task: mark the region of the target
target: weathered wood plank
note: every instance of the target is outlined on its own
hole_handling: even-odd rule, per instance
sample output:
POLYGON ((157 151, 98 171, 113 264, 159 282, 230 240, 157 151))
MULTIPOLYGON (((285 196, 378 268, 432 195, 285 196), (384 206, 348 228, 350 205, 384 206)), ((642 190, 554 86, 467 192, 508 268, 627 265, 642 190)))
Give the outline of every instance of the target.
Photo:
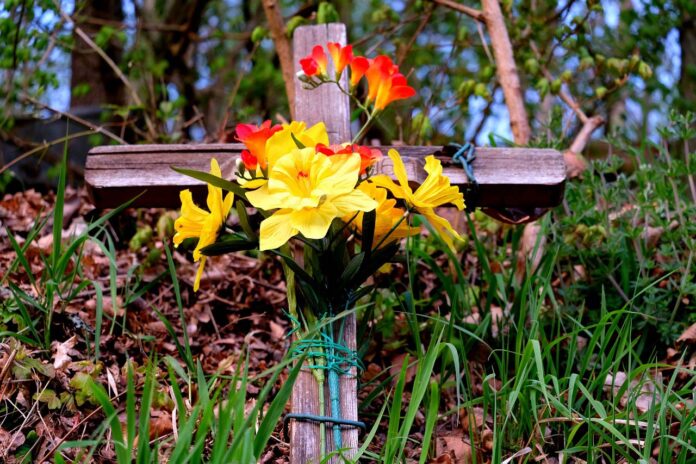
MULTIPOLYGON (((295 116, 297 120, 305 121, 309 126, 322 121, 326 124, 331 143, 342 143, 351 139, 350 122, 350 103, 348 97, 333 86, 324 86, 310 91, 303 88, 299 80, 295 80, 295 116)), ((344 24, 328 24, 324 25, 300 27, 294 32, 293 49, 295 72, 300 71, 299 60, 310 53, 315 45, 330 42, 337 42, 344 45, 348 42, 344 24)), ((322 455, 319 444, 319 428, 316 424, 295 421, 291 427, 290 448, 290 462, 294 464, 317 463, 321 461, 322 455)), ((318 400, 318 384, 310 371, 301 371, 293 390, 291 408, 293 412, 320 414, 318 400)), ((352 368, 350 376, 342 376, 340 380, 341 416, 346 419, 357 420, 357 370, 352 368)), ((344 322, 343 342, 348 348, 356 349, 356 321, 354 315, 349 315, 344 322)), ((342 432, 342 446, 350 450, 343 455, 350 459, 358 448, 358 430, 348 429, 342 432)), ((331 428, 327 426, 327 447, 329 451, 334 449, 331 428)), ((331 415, 328 387, 325 392, 327 410, 325 415, 331 415)), ((330 464, 336 464, 343 461, 336 457, 330 460, 330 464)), ((347 81, 344 73, 342 85, 347 88, 347 81)))
MULTIPOLYGON (((203 183, 172 171, 171 166, 207 171, 212 157, 217 158, 225 177, 232 178, 235 162, 243 148, 241 144, 192 144, 188 145, 146 145, 97 147, 91 150, 86 162, 85 179, 89 190, 97 206, 106 208, 115 207, 146 190, 134 205, 138 206, 178 208, 179 204, 178 192, 182 188, 191 188, 199 199, 204 198, 205 187, 203 183)), ((473 167, 479 186, 478 200, 475 206, 501 208, 552 207, 559 204, 563 196, 566 173, 562 154, 555 150, 546 149, 478 148, 473 167)), ((439 151, 442 147, 424 146, 396 147, 404 158, 411 179, 421 181, 426 174, 422 169, 424 156, 439 151)), ((453 184, 466 187, 469 182, 460 166, 450 164, 449 158, 442 158, 445 174, 449 176, 453 184)), ((391 161, 386 156, 377 169, 382 172, 392 174, 391 161)), ((379 147, 386 154, 390 147, 379 147)))

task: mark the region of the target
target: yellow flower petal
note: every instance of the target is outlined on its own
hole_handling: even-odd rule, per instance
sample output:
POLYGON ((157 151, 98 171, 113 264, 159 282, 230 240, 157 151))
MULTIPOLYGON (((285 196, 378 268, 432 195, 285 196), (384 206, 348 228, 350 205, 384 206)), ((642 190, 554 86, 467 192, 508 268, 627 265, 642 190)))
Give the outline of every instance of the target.
POLYGON ((208 257, 204 256, 201 259, 196 275, 193 288, 194 292, 197 292, 200 286, 200 282, 203 272, 207 258, 208 257))
POLYGON ((294 121, 289 124, 285 124, 282 129, 271 136, 266 143, 266 154, 270 170, 282 156, 298 148, 291 135, 294 135, 306 148, 313 148, 320 143, 327 145, 329 144, 328 134, 324 123, 319 123, 306 130, 305 122, 294 121))
POLYGON ((338 211, 341 216, 349 214, 354 214, 359 211, 365 212, 374 210, 378 206, 378 202, 362 191, 356 189, 349 193, 332 198, 331 203, 338 211))
POLYGON ((444 205, 449 203, 453 204, 460 210, 464 209, 464 202, 463 195, 456 186, 451 186, 449 178, 443 175, 443 169, 440 160, 429 154, 426 158, 425 169, 428 175, 423 183, 417 188, 412 197, 412 204, 418 208, 432 208, 444 205))
POLYGON ((328 157, 310 147, 301 149, 294 149, 278 159, 268 173, 268 183, 256 190, 250 192, 246 195, 253 206, 268 211, 279 210, 263 222, 260 233, 261 249, 273 249, 282 245, 299 232, 309 239, 319 239, 325 237, 333 220, 346 214, 372 210, 377 206, 376 202, 363 192, 356 189, 361 167, 361 159, 359 153, 328 157))
MULTIPOLYGON (((361 158, 359 154, 355 153, 346 155, 336 155, 329 157, 324 157, 328 164, 322 162, 322 170, 318 173, 316 181, 318 189, 338 195, 353 191, 358 181, 361 164, 361 158)), ((322 155, 316 155, 320 160, 322 155)))
MULTIPOLYGON (((387 198, 387 190, 368 181, 364 182, 359 185, 359 190, 375 200, 377 202, 376 213, 374 228, 373 247, 382 246, 405 237, 418 234, 420 232, 419 228, 409 226, 408 223, 405 210, 395 207, 396 203, 394 199, 387 198)), ((364 213, 360 212, 355 218, 354 223, 359 232, 362 233, 363 229, 363 225, 364 213)), ((352 219, 352 216, 344 216, 345 221, 352 219)))
POLYGON ((426 208, 419 211, 419 213, 428 220, 428 221, 443 240, 452 250, 456 250, 454 243, 454 240, 459 241, 464 241, 457 232, 451 225, 448 220, 436 214, 432 208, 426 208))
MULTIPOLYGON (((201 253, 202 249, 216 241, 218 233, 225 221, 233 203, 234 197, 232 193, 228 193, 223 199, 222 189, 209 184, 208 189, 207 204, 210 211, 206 211, 194 204, 191 192, 187 189, 179 193, 182 204, 181 215, 175 222, 176 233, 173 239, 175 246, 179 245, 184 239, 198 237, 198 243, 193 253, 194 261, 201 261, 196 278, 195 290, 197 290, 206 259, 201 253)), ((216 160, 212 158, 210 173, 221 178, 220 167, 216 160)))
POLYGON ((303 236, 310 239, 320 239, 325 237, 332 222, 338 215, 336 209, 330 203, 326 203, 318 208, 306 208, 294 211, 290 215, 290 220, 292 227, 302 233, 303 236))
POLYGON ((298 233, 298 230, 293 228, 291 224, 290 217, 292 210, 287 209, 277 211, 271 216, 262 221, 259 234, 260 238, 259 248, 261 251, 279 248, 284 244, 292 237, 298 233))
POLYGON ((408 181, 408 176, 406 171, 405 166, 398 151, 394 149, 390 149, 388 153, 389 158, 392 160, 394 173, 399 183, 406 193, 410 194, 412 191, 409 186, 408 181))

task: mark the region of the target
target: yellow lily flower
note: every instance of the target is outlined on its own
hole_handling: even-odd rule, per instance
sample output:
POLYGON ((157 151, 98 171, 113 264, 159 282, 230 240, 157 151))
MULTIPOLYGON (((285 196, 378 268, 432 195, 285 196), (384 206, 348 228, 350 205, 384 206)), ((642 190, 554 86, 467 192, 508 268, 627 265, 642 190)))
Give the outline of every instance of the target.
POLYGON ((386 188, 397 198, 402 199, 411 206, 417 208, 433 208, 451 203, 461 210, 465 208, 463 196, 457 187, 451 186, 449 178, 443 175, 443 169, 440 161, 432 155, 426 157, 425 170, 428 174, 427 178, 414 192, 409 185, 407 173, 399 153, 392 148, 388 153, 393 165, 393 169, 399 183, 398 185, 386 175, 378 175, 371 179, 376 185, 386 188))
POLYGON ((306 122, 294 121, 289 124, 283 124, 282 129, 271 136, 266 142, 266 156, 270 171, 279 158, 292 151, 299 148, 291 136, 294 135, 297 140, 307 148, 313 148, 318 144, 329 145, 329 139, 325 124, 322 122, 316 124, 307 130, 306 122))
POLYGON ((307 129, 306 123, 299 121, 294 121, 289 124, 283 124, 282 129, 272 134, 265 142, 265 149, 263 153, 264 158, 258 161, 258 166, 255 171, 255 175, 248 178, 238 177, 237 182, 246 189, 266 188, 267 178, 264 172, 270 172, 278 159, 290 152, 298 148, 297 143, 292 139, 293 134, 297 140, 303 145, 308 148, 314 148, 319 144, 328 145, 329 140, 325 125, 322 121, 307 129))
MULTIPOLYGON (((215 243, 219 231, 226 219, 232 206, 233 200, 233 193, 229 193, 223 198, 222 189, 208 184, 207 204, 209 211, 206 211, 194 204, 191 191, 187 189, 180 192, 180 198, 182 203, 181 215, 175 222, 176 233, 173 238, 175 248, 188 238, 199 238, 198 243, 193 252, 194 262, 200 261, 194 284, 194 291, 198 291, 202 275, 207 258, 201 252, 202 248, 215 243)), ((222 176, 219 164, 215 159, 211 159, 211 166, 210 173, 218 177, 222 176)))
MULTIPOLYGON (((387 190, 367 181, 360 184, 357 188, 364 192, 377 202, 374 232, 373 247, 377 247, 380 243, 384 239, 383 245, 408 236, 419 234, 419 229, 415 227, 410 227, 405 217, 406 213, 404 209, 396 207, 396 200, 387 198, 387 190), (389 235, 387 239, 384 238, 389 235)), ((364 213, 360 211, 353 221, 358 231, 362 233, 362 228, 364 213)), ((343 218, 346 221, 350 220, 353 216, 347 216, 343 218)))
POLYGON ((408 205, 427 219, 450 248, 454 248, 453 240, 462 240, 458 233, 453 229, 449 221, 436 214, 434 208, 448 204, 452 204, 462 211, 465 207, 463 195, 456 186, 451 186, 449 178, 443 175, 443 169, 440 161, 432 155, 426 157, 425 170, 428 174, 425 180, 414 192, 408 183, 408 178, 406 170, 400 155, 396 150, 392 149, 388 154, 393 164, 394 171, 398 184, 386 175, 379 175, 370 179, 373 183, 390 191, 396 198, 403 199, 408 205))
POLYGON ((336 218, 362 211, 371 211, 378 204, 365 193, 355 188, 358 181, 361 161, 360 154, 340 155, 328 157, 312 148, 296 149, 277 160, 268 174, 269 179, 266 186, 248 193, 247 198, 253 206, 267 211, 277 210, 262 222, 260 228, 260 250, 276 249, 284 244, 291 238, 299 233, 310 239, 320 239, 325 237, 332 222, 336 218))

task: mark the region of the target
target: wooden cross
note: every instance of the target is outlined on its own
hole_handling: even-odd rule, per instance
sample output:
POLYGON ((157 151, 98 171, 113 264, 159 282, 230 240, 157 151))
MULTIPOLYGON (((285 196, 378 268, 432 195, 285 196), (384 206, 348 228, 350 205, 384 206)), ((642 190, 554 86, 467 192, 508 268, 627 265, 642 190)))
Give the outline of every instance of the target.
MULTIPOLYGON (((171 165, 208 172, 211 157, 218 159, 224 177, 232 179, 236 161, 244 147, 240 144, 182 144, 178 145, 137 145, 96 147, 90 151, 86 162, 85 179, 96 206, 102 208, 115 207, 145 191, 132 206, 179 208, 179 190, 190 188, 200 203, 204 204, 206 186, 200 182, 174 172, 171 165)), ((560 152, 548 149, 478 148, 473 168, 478 185, 475 206, 498 209, 511 208, 546 208, 558 205, 562 200, 566 176, 565 162, 560 152)), ((306 90, 297 79, 295 86, 295 111, 297 120, 306 122, 309 126, 322 121, 326 124, 332 144, 351 141, 349 98, 332 85, 324 85, 314 90, 306 90)), ((309 422, 293 422, 290 434, 290 459, 293 464, 316 463, 321 461, 318 424, 309 422)), ((309 54, 313 46, 330 42, 346 43, 346 33, 344 24, 299 27, 294 34, 294 60, 297 72, 299 59, 309 54)), ((318 386, 311 372, 303 369, 293 389, 291 409, 294 413, 319 415, 318 386)), ((423 156, 437 151, 441 147, 423 146, 398 146, 410 177, 416 184, 425 177, 423 156)), ((353 369, 352 376, 341 376, 341 414, 344 419, 357 420, 357 372, 353 369)), ((469 185, 464 169, 443 158, 444 171, 454 185, 465 188, 469 185)), ((358 448, 358 429, 344 429, 343 436, 344 457, 350 458, 358 448)), ((348 348, 357 349, 355 316, 349 316, 346 321, 343 341, 348 348)), ((390 160, 386 156, 377 169, 385 174, 393 174, 390 160)), ((326 433, 330 451, 332 444, 332 433, 326 433)), ((385 154, 390 147, 379 147, 385 154)), ((331 462, 344 462, 339 458, 333 458, 331 462)))

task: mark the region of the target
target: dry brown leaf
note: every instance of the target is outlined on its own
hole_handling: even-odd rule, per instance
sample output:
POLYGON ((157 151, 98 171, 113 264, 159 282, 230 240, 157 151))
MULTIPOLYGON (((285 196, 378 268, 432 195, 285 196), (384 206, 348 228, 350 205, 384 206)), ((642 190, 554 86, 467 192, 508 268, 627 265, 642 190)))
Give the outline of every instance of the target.
POLYGON ((24 443, 26 439, 25 435, 20 432, 11 433, 7 431, 3 428, 0 428, 0 457, 4 457, 8 454, 16 449, 24 443))
MULTIPOLYGON (((389 373, 393 378, 395 382, 398 381, 403 365, 407 355, 403 353, 395 355, 391 359, 391 365, 389 368, 389 373)), ((412 363, 407 369, 405 379, 406 383, 411 382, 415 375, 417 370, 417 367, 415 363, 412 363)))
POLYGON ((53 368, 60 371, 72 361, 70 352, 72 351, 77 341, 77 335, 73 335, 72 337, 62 343, 56 341, 52 342, 51 346, 53 353, 53 368))
POLYGON ((453 456, 454 460, 450 462, 457 464, 468 464, 472 459, 472 449, 469 443, 466 442, 462 433, 457 435, 443 436, 437 438, 436 447, 436 454, 439 456, 446 455, 453 456))
POLYGON ((470 427, 473 425, 475 429, 474 432, 478 433, 484 423, 484 417, 483 408, 479 407, 475 407, 471 408, 466 408, 466 414, 462 420, 462 424, 464 432, 471 433, 470 427))
POLYGON ((284 328, 279 324, 272 320, 270 320, 269 323, 270 331, 271 335, 274 340, 282 340, 285 338, 286 332, 284 328))
POLYGON ((157 411, 153 412, 153 416, 150 421, 149 439, 152 440, 159 438, 168 434, 173 431, 173 424, 171 415, 165 411, 157 411))
POLYGON ((694 323, 683 332, 677 340, 677 345, 680 346, 684 344, 692 345, 696 343, 696 323, 694 323))

